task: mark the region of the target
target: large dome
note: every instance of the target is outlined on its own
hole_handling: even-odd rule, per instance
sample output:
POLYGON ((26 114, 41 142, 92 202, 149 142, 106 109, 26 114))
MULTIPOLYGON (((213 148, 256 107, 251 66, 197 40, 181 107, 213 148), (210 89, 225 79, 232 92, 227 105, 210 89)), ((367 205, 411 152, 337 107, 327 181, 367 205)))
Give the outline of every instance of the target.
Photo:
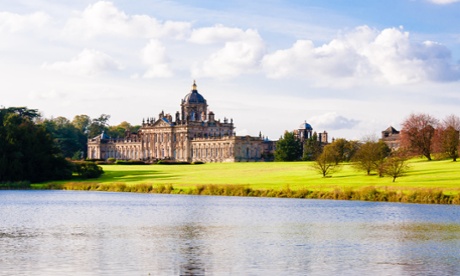
POLYGON ((198 93, 196 84, 194 81, 191 92, 186 95, 183 101, 186 104, 206 104, 206 101, 202 95, 198 93))

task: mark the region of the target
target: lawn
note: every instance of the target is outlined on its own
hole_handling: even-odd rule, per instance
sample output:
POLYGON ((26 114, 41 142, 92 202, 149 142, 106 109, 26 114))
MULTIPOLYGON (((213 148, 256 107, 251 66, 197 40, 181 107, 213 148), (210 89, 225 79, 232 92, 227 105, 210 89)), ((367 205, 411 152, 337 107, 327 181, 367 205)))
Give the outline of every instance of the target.
POLYGON ((337 188, 353 190, 371 186, 379 189, 383 188, 402 191, 410 191, 420 189, 440 189, 447 193, 457 194, 460 190, 460 163, 448 160, 438 161, 428 161, 421 159, 414 159, 410 161, 410 168, 407 175, 396 179, 396 182, 392 182, 392 178, 388 177, 379 178, 375 175, 368 176, 363 172, 357 171, 349 164, 343 165, 341 170, 330 177, 324 178, 311 168, 311 162, 278 162, 256 163, 213 163, 198 165, 106 165, 102 166, 106 174, 98 179, 87 180, 81 181, 105 184, 117 184, 136 185, 140 184, 155 185, 171 185, 176 189, 186 189, 193 188, 199 185, 242 185, 259 190, 269 189, 278 190, 288 187, 292 190, 306 189, 313 190, 331 190, 337 188))

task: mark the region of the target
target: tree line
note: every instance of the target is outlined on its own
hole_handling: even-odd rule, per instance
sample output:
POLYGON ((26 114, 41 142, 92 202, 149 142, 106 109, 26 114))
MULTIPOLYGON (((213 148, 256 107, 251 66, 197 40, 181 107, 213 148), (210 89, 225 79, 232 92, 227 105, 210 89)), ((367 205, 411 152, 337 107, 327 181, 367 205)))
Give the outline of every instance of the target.
POLYGON ((95 137, 104 131, 113 137, 123 137, 126 131, 135 128, 125 122, 117 126, 108 126, 109 115, 103 114, 97 118, 93 119, 86 115, 77 115, 71 121, 64 117, 44 119, 36 109, 29 109, 25 107, 9 107, 0 109, 0 183, 25 181, 30 182, 38 182, 52 180, 68 179, 72 177, 72 173, 76 173, 82 177, 90 178, 99 176, 102 172, 96 165, 83 162, 69 162, 69 160, 83 160, 86 156, 88 137, 95 137))
POLYGON ((456 162, 459 152, 460 117, 451 114, 442 120, 440 120, 426 113, 422 113, 418 114, 412 114, 402 123, 401 138, 401 147, 406 148, 413 155, 421 155, 432 161, 433 157, 437 159, 444 159, 449 158, 456 162))
POLYGON ((60 155, 60 150, 53 141, 53 138, 43 125, 35 123, 39 117, 39 111, 20 107, 18 108, 0 108, 0 182, 13 181, 27 181, 38 182, 46 180, 65 179, 72 175, 71 167, 62 155, 60 155))
POLYGON ((77 115, 71 120, 61 116, 49 119, 44 119, 40 121, 51 134, 54 138, 57 145, 61 150, 64 157, 76 160, 87 158, 87 142, 88 138, 93 138, 104 133, 113 138, 125 138, 126 132, 137 131, 141 126, 133 126, 125 121, 118 125, 112 126, 109 125, 110 115, 102 114, 98 117, 94 119, 87 115, 77 115))
MULTIPOLYGON (((29 109, 25 107, 0 108, 0 182, 25 180, 33 182, 55 179, 62 179, 70 177, 73 171, 81 175, 91 175, 88 171, 92 170, 91 166, 81 164, 77 170, 65 160, 83 160, 87 153, 87 139, 95 137, 104 132, 110 137, 115 138, 125 137, 127 132, 136 132, 141 126, 133 126, 127 122, 123 122, 115 126, 108 125, 110 115, 102 114, 96 118, 92 118, 87 115, 77 115, 71 120, 61 116, 47 119, 42 117, 36 109, 29 109)), ((396 178, 404 173, 407 168, 406 160, 415 155, 425 156, 428 160, 450 158, 454 161, 458 158, 459 144, 460 118, 453 114, 440 121, 429 114, 421 113, 410 115, 403 121, 400 137, 400 146, 398 150, 390 150, 385 143, 376 139, 364 139, 364 141, 347 140, 342 138, 336 139, 331 143, 326 145, 319 143, 316 132, 302 144, 293 132, 287 132, 276 142, 275 161, 315 161, 315 167, 324 176, 328 176, 340 167, 340 164, 350 162, 358 169, 370 174, 374 172, 380 176, 387 174, 396 178)))
POLYGON ((341 138, 335 139, 329 144, 321 144, 318 140, 316 132, 302 144, 293 132, 286 132, 276 144, 275 161, 315 161, 313 167, 325 177, 330 175, 339 168, 341 163, 349 162, 357 169, 363 171, 369 176, 373 171, 380 176, 389 175, 393 177, 393 181, 407 171, 408 167, 406 161, 410 158, 416 156, 423 156, 429 160, 451 158, 454 162, 458 158, 460 143, 459 135, 460 131, 460 118, 455 115, 449 115, 441 121, 428 114, 424 113, 417 114, 413 113, 403 121, 400 133, 400 146, 396 149, 391 150, 384 141, 376 139, 363 139, 363 141, 348 140, 341 138))

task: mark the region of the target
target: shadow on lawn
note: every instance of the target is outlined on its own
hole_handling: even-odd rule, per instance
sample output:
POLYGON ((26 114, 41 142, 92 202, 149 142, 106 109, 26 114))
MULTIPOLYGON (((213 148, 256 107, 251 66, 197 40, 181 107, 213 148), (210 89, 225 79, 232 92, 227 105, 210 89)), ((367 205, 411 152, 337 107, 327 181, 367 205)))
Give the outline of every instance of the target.
POLYGON ((116 182, 124 182, 128 183, 133 182, 147 182, 158 179, 177 179, 179 176, 175 175, 162 172, 154 171, 150 171, 147 173, 144 171, 129 171, 125 172, 113 171, 109 171, 105 173, 98 179, 96 181, 101 183, 116 182))

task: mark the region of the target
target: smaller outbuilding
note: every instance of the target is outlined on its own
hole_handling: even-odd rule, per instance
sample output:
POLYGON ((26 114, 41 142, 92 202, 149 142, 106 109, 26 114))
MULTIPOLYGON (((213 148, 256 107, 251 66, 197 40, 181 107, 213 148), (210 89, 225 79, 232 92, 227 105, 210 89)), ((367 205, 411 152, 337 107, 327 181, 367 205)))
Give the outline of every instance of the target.
POLYGON ((401 141, 400 138, 400 131, 397 130, 393 127, 391 126, 389 127, 383 131, 382 130, 382 135, 381 140, 386 143, 391 150, 395 150, 399 149, 401 141))

